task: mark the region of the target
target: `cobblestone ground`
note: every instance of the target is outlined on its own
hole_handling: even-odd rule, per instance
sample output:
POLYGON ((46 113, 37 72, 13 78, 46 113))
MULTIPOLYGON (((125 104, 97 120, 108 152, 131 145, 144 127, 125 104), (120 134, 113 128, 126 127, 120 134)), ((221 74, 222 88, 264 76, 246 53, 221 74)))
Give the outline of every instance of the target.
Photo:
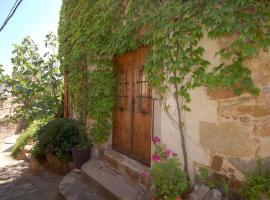
POLYGON ((28 163, 21 162, 14 165, 6 166, 0 170, 0 199, 3 200, 53 200, 58 199, 58 184, 62 177, 48 171, 47 171, 40 175, 34 175, 29 171, 28 167, 28 163))
POLYGON ((58 185, 62 177, 50 171, 46 171, 40 175, 35 175, 30 172, 29 169, 28 163, 24 161, 18 161, 13 159, 9 156, 11 147, 17 137, 12 138, 0 144, 0 200, 54 200, 59 199, 58 194, 58 185))

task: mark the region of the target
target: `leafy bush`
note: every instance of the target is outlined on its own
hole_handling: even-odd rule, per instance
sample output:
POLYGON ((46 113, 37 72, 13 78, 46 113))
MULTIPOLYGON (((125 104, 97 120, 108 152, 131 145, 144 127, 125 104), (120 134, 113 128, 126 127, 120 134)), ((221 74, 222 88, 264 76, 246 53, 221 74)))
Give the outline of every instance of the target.
POLYGON ((260 195, 264 195, 265 197, 265 199, 270 199, 270 169, 265 170, 261 165, 260 163, 257 170, 255 173, 247 175, 246 179, 246 183, 244 186, 243 191, 242 191, 245 198, 249 200, 256 200, 260 198, 260 195))
POLYGON ((11 155, 12 157, 17 158, 24 148, 24 146, 30 143, 34 139, 35 135, 37 132, 41 127, 43 125, 46 123, 47 123, 48 119, 39 119, 41 120, 36 120, 32 122, 28 128, 20 135, 15 144, 13 148, 12 147, 11 155))
POLYGON ((36 144, 34 144, 36 145, 32 148, 31 153, 32 156, 39 161, 44 160, 45 156, 46 148, 45 146, 38 143, 36 144))
POLYGON ((12 52, 12 60, 13 68, 12 77, 8 76, 5 77, 5 84, 10 88, 10 92, 14 98, 12 99, 12 103, 17 105, 14 112, 12 119, 16 121, 22 119, 29 125, 34 120, 42 118, 45 116, 51 116, 55 114, 61 103, 63 79, 59 69, 56 51, 58 46, 57 37, 52 33, 48 33, 44 41, 46 53, 44 54, 39 51, 36 44, 29 36, 25 37, 21 43, 14 45, 14 49, 12 52))
POLYGON ((216 186, 215 182, 211 179, 209 169, 206 167, 200 167, 199 170, 199 174, 197 176, 198 181, 200 184, 204 184, 208 186, 210 188, 212 188, 216 186))
POLYGON ((197 175, 197 180, 199 184, 202 184, 207 186, 210 188, 215 188, 220 190, 220 193, 221 191, 227 200, 229 191, 233 188, 230 188, 230 179, 224 175, 220 175, 218 178, 213 176, 213 170, 212 172, 206 167, 201 167, 199 168, 199 172, 197 175))
POLYGON ((61 160, 71 160, 71 147, 76 146, 79 142, 79 133, 78 122, 72 119, 68 119, 60 118, 61 119, 56 119, 49 122, 41 128, 39 130, 36 135, 35 140, 36 140, 36 144, 32 151, 32 155, 37 159, 40 160, 44 158, 46 153, 50 153, 54 155, 61 160))
POLYGON ((189 184, 187 180, 186 173, 181 170, 181 166, 178 157, 177 159, 177 154, 168 149, 163 145, 159 144, 160 139, 156 138, 154 139, 155 147, 155 151, 152 157, 154 162, 150 171, 150 175, 151 175, 154 181, 155 191, 155 197, 158 199, 174 200, 182 195, 188 188, 189 184))

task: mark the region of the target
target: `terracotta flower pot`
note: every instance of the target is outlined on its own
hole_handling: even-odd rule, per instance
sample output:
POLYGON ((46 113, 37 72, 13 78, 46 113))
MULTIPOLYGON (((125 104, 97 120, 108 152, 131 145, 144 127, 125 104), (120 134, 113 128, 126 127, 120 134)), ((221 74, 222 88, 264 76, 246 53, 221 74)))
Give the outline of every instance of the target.
POLYGON ((75 170, 79 171, 81 170, 81 166, 87 161, 90 159, 91 155, 91 147, 81 148, 73 147, 72 149, 72 153, 73 161, 75 166, 75 170))

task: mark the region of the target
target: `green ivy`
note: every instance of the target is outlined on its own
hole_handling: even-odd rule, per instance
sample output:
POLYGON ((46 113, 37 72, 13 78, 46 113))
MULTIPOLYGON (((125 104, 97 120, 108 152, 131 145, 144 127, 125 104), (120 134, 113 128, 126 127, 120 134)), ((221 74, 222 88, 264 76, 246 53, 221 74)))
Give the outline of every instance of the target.
POLYGON ((270 2, 266 0, 202 0, 187 1, 171 0, 87 0, 69 0, 64 2, 61 11, 59 31, 60 46, 59 51, 62 69, 68 71, 70 98, 77 102, 76 109, 83 116, 90 115, 95 121, 91 130, 93 143, 101 143, 106 141, 111 130, 112 113, 115 102, 116 88, 116 77, 113 59, 115 55, 120 55, 128 51, 137 49, 142 46, 148 46, 150 50, 147 59, 146 68, 151 85, 162 95, 166 95, 173 85, 173 94, 178 98, 182 98, 182 110, 189 110, 188 105, 190 101, 190 92, 193 88, 204 86, 212 88, 221 87, 231 89, 238 95, 247 92, 257 96, 259 91, 251 80, 251 72, 245 65, 245 61, 256 56, 262 50, 268 50, 270 43, 270 2), (234 41, 225 48, 216 53, 225 61, 217 66, 211 66, 210 61, 203 59, 204 49, 199 43, 206 33, 212 39, 217 39, 236 36, 234 41), (86 100, 88 109, 84 109, 86 100), (210 66, 215 68, 210 71, 210 66))

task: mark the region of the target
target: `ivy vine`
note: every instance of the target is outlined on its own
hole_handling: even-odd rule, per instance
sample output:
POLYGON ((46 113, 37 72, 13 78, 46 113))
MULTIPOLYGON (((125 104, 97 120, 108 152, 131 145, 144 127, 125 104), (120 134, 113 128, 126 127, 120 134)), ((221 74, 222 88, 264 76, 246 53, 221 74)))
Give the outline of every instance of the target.
POLYGON ((231 89, 238 95, 247 92, 255 95, 259 95, 259 90, 252 81, 251 72, 245 65, 245 61, 256 56, 261 50, 268 50, 270 43, 270 2, 266 0, 196 0, 192 1, 166 0, 69 0, 63 2, 60 18, 59 35, 60 43, 59 52, 62 69, 68 71, 68 76, 70 96, 76 104, 76 109, 83 116, 89 115, 95 121, 91 128, 91 138, 94 143, 103 143, 108 139, 111 128, 113 110, 115 102, 116 88, 116 68, 113 61, 114 55, 118 55, 143 46, 149 46, 150 50, 147 59, 146 68, 150 83, 161 96, 166 96, 168 92, 172 92, 179 104, 179 111, 189 110, 188 105, 190 101, 190 92, 193 88, 204 86, 212 88, 221 87, 231 89), (217 53, 225 61, 217 66, 212 66, 209 61, 204 59, 203 55, 205 50, 199 43, 205 35, 214 40, 222 38, 235 36, 233 41, 217 53), (88 86, 85 86, 85 78, 88 86))

